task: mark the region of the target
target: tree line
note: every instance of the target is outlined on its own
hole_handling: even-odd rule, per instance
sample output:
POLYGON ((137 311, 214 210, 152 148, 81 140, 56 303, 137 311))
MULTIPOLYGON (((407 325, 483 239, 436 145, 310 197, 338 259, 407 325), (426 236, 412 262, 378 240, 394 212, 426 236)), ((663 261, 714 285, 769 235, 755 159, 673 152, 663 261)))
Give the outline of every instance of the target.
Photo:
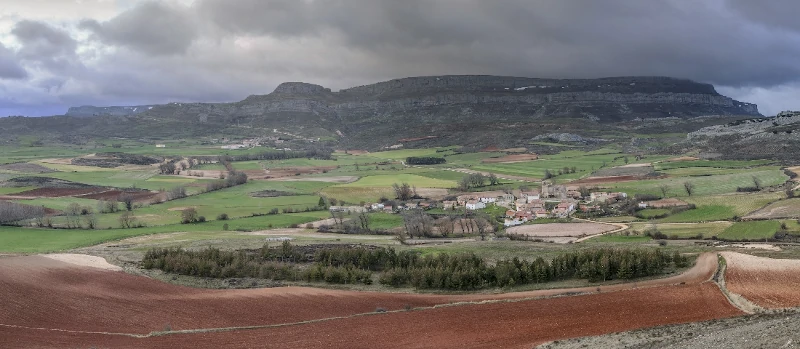
POLYGON ((45 216, 45 207, 40 206, 27 205, 4 201, 0 201, 0 224, 6 224, 34 218, 40 218, 45 216))
POLYGON ((446 159, 441 157, 406 157, 406 164, 411 165, 431 165, 442 164, 446 163, 446 159))
POLYGON ((391 287, 413 287, 421 289, 473 290, 492 287, 509 287, 518 285, 574 279, 585 279, 592 282, 620 279, 625 280, 661 274, 667 268, 673 266, 679 268, 688 266, 689 259, 677 252, 668 254, 656 249, 620 249, 608 248, 592 249, 563 253, 548 261, 540 257, 530 261, 518 258, 498 260, 493 264, 473 253, 422 255, 415 251, 397 251, 391 248, 360 246, 341 246, 317 249, 314 254, 302 253, 287 241, 279 247, 266 246, 254 251, 224 251, 214 248, 193 251, 176 248, 167 249, 153 248, 146 253, 142 263, 143 268, 187 275, 218 278, 249 277, 293 281, 322 281, 332 283, 373 283, 372 273, 378 273, 378 282, 391 287))

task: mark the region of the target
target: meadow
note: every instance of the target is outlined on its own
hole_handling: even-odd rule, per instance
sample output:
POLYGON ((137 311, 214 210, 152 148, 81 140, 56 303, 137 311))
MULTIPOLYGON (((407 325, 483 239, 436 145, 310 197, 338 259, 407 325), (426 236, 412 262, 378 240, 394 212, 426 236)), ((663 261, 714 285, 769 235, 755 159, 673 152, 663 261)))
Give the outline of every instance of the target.
MULTIPOLYGON (((563 168, 575 168, 576 172, 555 176, 556 183, 565 183, 590 176, 598 170, 629 164, 652 164, 668 178, 611 183, 601 186, 630 194, 660 194, 660 186, 668 185, 668 197, 679 197, 697 208, 673 214, 667 209, 648 209, 638 213, 645 219, 666 216, 646 223, 634 217, 608 217, 600 220, 631 222, 631 230, 643 231, 652 223, 669 236, 681 238, 706 237, 759 239, 774 233, 777 221, 757 222, 733 222, 733 220, 782 199, 783 192, 738 193, 736 187, 752 185, 754 176, 764 186, 778 186, 788 179, 781 169, 768 161, 687 161, 665 162, 670 156, 648 155, 638 160, 615 145, 586 152, 566 145, 559 153, 540 155, 539 159, 512 163, 483 163, 485 159, 505 156, 501 151, 458 153, 456 147, 396 150, 358 154, 336 152, 333 160, 301 159, 233 162, 237 170, 284 169, 303 167, 328 167, 327 172, 299 176, 292 181, 250 180, 245 184, 205 193, 206 184, 215 179, 159 175, 155 166, 126 166, 118 168, 104 168, 71 165, 63 159, 106 151, 121 151, 134 154, 166 156, 217 155, 255 153, 266 149, 223 150, 215 146, 171 142, 165 149, 134 142, 123 142, 122 148, 113 148, 109 144, 90 149, 41 147, 11 148, 0 159, 0 163, 29 162, 57 171, 38 175, 96 186, 118 188, 134 188, 162 191, 181 186, 187 189, 188 197, 160 203, 142 202, 135 205, 132 213, 137 223, 146 227, 131 229, 120 229, 120 217, 125 212, 107 213, 94 212, 99 230, 82 230, 0 227, 0 252, 36 252, 65 250, 139 235, 186 232, 193 242, 220 239, 245 239, 237 232, 283 228, 331 217, 327 210, 298 213, 284 213, 319 208, 320 197, 333 198, 351 205, 394 198, 393 184, 407 183, 419 189, 452 195, 459 193, 454 189, 465 174, 454 169, 466 169, 528 178, 529 181, 501 180, 501 186, 476 188, 475 191, 536 186, 547 170, 554 173, 563 168), (403 162, 410 156, 444 157, 448 162, 438 165, 406 166, 403 162), (182 210, 193 207, 206 223, 180 224, 182 210), (333 183, 321 177, 352 176, 355 181, 348 183, 333 183), (695 186, 691 197, 683 189, 683 183, 689 181, 695 186), (226 214, 228 220, 216 220, 226 214)), ((524 242, 476 242, 424 248, 427 253, 483 250, 482 255, 493 256, 512 251, 518 253, 537 244, 524 242)), ((97 201, 72 197, 58 197, 19 201, 62 211, 72 203, 91 208, 97 207, 97 201)), ((588 244, 651 244, 649 237, 616 234, 590 239, 588 244)), ((371 213, 372 229, 389 230, 404 226, 400 214, 371 213)), ((3 181, 28 174, 5 170, 0 176, 0 195, 13 194, 36 188, 2 186, 3 181)), ((342 238, 304 237, 300 241, 335 241, 342 238)), ((56 227, 63 226, 66 220, 62 215, 51 218, 56 227)), ((211 163, 198 169, 224 170, 219 163, 211 163)), ((371 241, 367 236, 347 236, 348 241, 371 241)), ((493 208, 485 211, 493 215, 501 215, 505 209, 493 208)), ((565 246, 544 246, 545 251, 551 247, 561 251, 565 246)))

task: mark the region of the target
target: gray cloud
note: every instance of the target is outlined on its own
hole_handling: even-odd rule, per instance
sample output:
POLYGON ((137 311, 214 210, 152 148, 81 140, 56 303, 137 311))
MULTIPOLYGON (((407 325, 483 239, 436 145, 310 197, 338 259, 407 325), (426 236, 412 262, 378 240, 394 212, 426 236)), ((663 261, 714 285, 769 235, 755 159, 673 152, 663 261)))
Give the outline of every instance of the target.
POLYGON ((0 43, 0 79, 25 79, 28 75, 25 69, 20 65, 13 52, 0 43))
POLYGON ((407 76, 451 74, 487 74, 561 78, 583 78, 630 75, 665 75, 713 83, 736 97, 764 104, 761 110, 772 111, 791 105, 783 100, 800 85, 800 26, 794 17, 800 5, 790 0, 774 0, 758 3, 746 0, 672 0, 652 1, 628 0, 273 0, 197 0, 187 7, 166 2, 144 1, 106 21, 76 19, 74 27, 91 33, 88 39, 39 22, 21 21, 12 32, 22 44, 17 55, 25 67, 33 60, 54 55, 71 64, 47 65, 48 75, 28 84, 65 104, 123 104, 175 101, 209 101, 236 100, 255 93, 268 93, 282 81, 307 81, 335 89, 407 76))
POLYGON ((197 31, 192 18, 186 8, 165 4, 160 2, 146 1, 104 23, 93 20, 82 21, 81 27, 91 31, 103 42, 109 45, 125 47, 151 55, 165 55, 185 53, 196 37, 197 31))
POLYGON ((17 23, 14 27, 11 32, 22 45, 17 54, 21 61, 25 64, 33 66, 37 68, 57 72, 62 72, 69 69, 73 66, 81 64, 77 61, 76 51, 78 43, 71 35, 64 30, 39 21, 24 20, 17 23))

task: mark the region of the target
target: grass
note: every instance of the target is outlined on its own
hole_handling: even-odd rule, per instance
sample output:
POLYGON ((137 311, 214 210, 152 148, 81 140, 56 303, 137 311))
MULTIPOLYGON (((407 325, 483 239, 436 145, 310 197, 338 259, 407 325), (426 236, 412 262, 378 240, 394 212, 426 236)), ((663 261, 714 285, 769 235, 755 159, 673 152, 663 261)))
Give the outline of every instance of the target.
POLYGON ((380 213, 374 213, 370 215, 370 229, 382 229, 386 230, 398 227, 403 226, 403 220, 402 216, 398 214, 380 213))
POLYGON ((37 188, 35 187, 0 187, 0 195, 6 195, 19 193, 30 190, 35 189, 37 188))
POLYGON ((734 218, 736 215, 734 208, 735 207, 723 205, 712 205, 708 206, 703 206, 695 209, 684 211, 680 213, 666 217, 658 222, 668 223, 685 222, 701 222, 727 220, 734 218))
POLYGON ((670 237, 684 238, 694 238, 700 235, 703 238, 710 238, 713 236, 717 236, 723 232, 726 229, 735 223, 725 221, 723 222, 691 223, 659 223, 655 224, 647 223, 635 223, 631 224, 631 229, 636 230, 641 232, 653 227, 670 237))
POLYGON ((310 213, 287 214, 246 218, 228 221, 216 221, 199 224, 179 224, 131 229, 77 230, 53 229, 40 229, 0 226, 0 252, 7 253, 41 253, 67 250, 137 236, 162 233, 185 232, 223 232, 223 224, 228 224, 231 231, 238 229, 250 231, 289 227, 293 224, 302 224, 328 217, 328 212, 312 212, 310 213))
POLYGON ((668 209, 645 209, 638 212, 640 215, 647 219, 655 217, 662 215, 668 214, 672 211, 668 209))
POLYGON ((698 160, 694 161, 685 161, 661 162, 656 164, 656 170, 666 170, 678 168, 701 167, 730 168, 751 168, 765 165, 770 163, 773 161, 765 160, 739 161, 735 160, 718 160, 714 161, 710 160, 698 160))
POLYGON ((393 175, 377 175, 364 177, 355 182, 346 184, 338 185, 340 187, 390 187, 394 184, 409 183, 407 184, 421 188, 425 187, 434 188, 451 188, 456 186, 455 181, 436 179, 413 174, 398 173, 393 175))
POLYGON ((688 182, 694 184, 694 191, 690 197, 724 194, 727 193, 735 193, 738 187, 744 187, 753 186, 753 177, 758 178, 763 186, 772 186, 784 183, 788 178, 782 171, 774 170, 756 170, 742 173, 688 178, 684 177, 671 178, 655 180, 646 180, 627 182, 611 183, 607 185, 618 191, 626 192, 630 195, 635 194, 644 194, 661 195, 659 188, 662 184, 668 186, 668 190, 667 195, 671 197, 689 197, 684 188, 684 182, 688 182))
POLYGON ((747 222, 738 222, 727 228, 722 233, 718 235, 718 238, 726 240, 757 240, 770 238, 774 237, 774 235, 780 228, 780 222, 776 221, 751 221, 747 222))
POLYGON ((698 207, 719 205, 731 207, 733 213, 737 216, 744 216, 784 197, 782 193, 777 192, 773 193, 743 193, 723 195, 705 196, 689 197, 683 198, 686 202, 697 205, 698 207))

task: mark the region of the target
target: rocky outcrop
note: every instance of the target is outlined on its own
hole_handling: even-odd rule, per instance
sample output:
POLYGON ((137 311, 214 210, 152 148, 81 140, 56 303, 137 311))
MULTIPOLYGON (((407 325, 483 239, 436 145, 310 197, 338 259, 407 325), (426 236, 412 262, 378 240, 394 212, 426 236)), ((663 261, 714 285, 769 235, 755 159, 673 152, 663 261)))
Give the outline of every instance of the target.
POLYGON ((784 111, 773 117, 754 118, 739 120, 722 125, 709 126, 688 134, 687 141, 691 145, 702 148, 707 151, 721 154, 725 157, 738 159, 771 158, 782 160, 800 160, 800 111, 784 111))

